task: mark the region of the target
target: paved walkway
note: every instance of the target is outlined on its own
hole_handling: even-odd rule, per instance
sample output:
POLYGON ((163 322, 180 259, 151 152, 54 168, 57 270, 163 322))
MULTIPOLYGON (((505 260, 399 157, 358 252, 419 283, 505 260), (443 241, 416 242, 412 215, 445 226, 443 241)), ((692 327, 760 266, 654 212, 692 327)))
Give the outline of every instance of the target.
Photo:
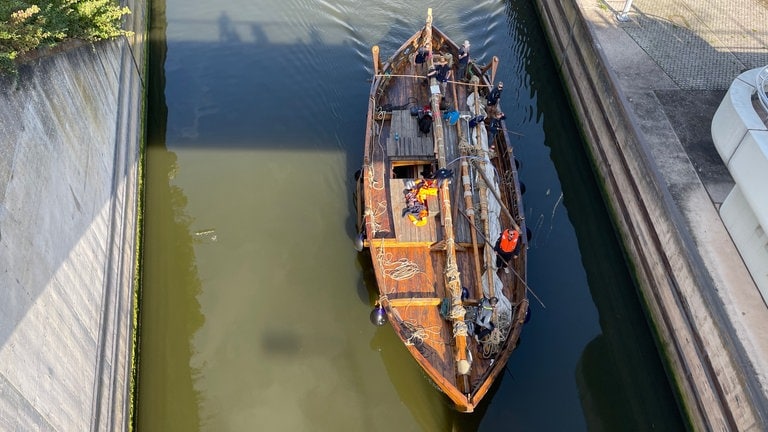
MULTIPOLYGON (((712 315, 712 329, 698 329, 707 338, 717 339, 704 354, 717 366, 719 359, 712 359, 712 346, 729 352, 731 357, 719 364, 744 364, 744 375, 724 380, 722 392, 738 402, 742 396, 754 401, 756 418, 751 420, 736 418, 729 426, 751 424, 753 429, 768 424, 768 307, 748 273, 716 211, 734 184, 712 141, 710 126, 713 115, 734 79, 744 71, 768 65, 768 2, 752 0, 723 0, 700 2, 693 0, 637 0, 632 2, 625 23, 615 19, 627 4, 623 1, 596 2, 589 0, 576 0, 610 75, 623 97, 618 100, 645 143, 660 175, 688 232, 693 256, 699 257, 691 265, 706 279, 713 281, 708 287, 700 286, 697 295, 712 315)), ((685 301, 691 300, 682 292, 685 301)))

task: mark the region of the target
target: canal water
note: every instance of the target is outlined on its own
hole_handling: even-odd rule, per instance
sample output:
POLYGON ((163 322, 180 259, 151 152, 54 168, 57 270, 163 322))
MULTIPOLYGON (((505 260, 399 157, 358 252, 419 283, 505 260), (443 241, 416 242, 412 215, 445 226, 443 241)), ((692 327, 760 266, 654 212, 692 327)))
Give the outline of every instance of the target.
POLYGON ((153 0, 144 254, 137 426, 139 431, 477 431, 681 430, 685 428, 630 274, 604 205, 531 3, 444 1, 432 5, 436 26, 457 40, 471 40, 473 57, 484 63, 494 55, 501 58, 497 76, 506 83, 502 102, 526 189, 526 217, 533 234, 529 256, 532 316, 506 369, 476 414, 458 414, 422 373, 387 326, 376 328, 369 323, 373 288, 366 255, 354 251, 353 173, 360 167, 371 65, 370 46, 379 45, 384 58, 423 24, 427 6, 404 1, 153 0))

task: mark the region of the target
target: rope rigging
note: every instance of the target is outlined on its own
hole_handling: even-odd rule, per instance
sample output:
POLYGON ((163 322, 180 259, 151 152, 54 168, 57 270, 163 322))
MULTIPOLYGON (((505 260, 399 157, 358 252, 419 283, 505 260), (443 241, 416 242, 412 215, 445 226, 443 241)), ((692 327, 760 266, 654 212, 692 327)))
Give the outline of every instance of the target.
POLYGON ((429 339, 431 334, 439 338, 440 333, 439 329, 425 328, 410 321, 403 321, 402 323, 403 327, 409 334, 405 341, 405 345, 413 346, 414 345, 420 345, 429 339))

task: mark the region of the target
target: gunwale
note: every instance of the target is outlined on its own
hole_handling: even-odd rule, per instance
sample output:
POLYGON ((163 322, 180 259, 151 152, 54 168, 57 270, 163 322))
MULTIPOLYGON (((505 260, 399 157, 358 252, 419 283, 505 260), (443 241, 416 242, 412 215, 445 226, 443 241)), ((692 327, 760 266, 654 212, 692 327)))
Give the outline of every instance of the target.
MULTIPOLYGON (((441 299, 451 299, 451 303, 472 308, 483 294, 483 276, 489 278, 488 286, 494 286, 492 257, 487 254, 494 239, 484 238, 473 219, 474 207, 459 198, 468 195, 454 175, 450 181, 439 182, 437 197, 426 203, 431 212, 424 226, 415 226, 398 213, 402 208, 402 190, 409 181, 421 179, 413 172, 430 164, 434 169, 449 168, 453 162, 460 161, 463 169, 474 163, 459 147, 466 144, 470 131, 461 119, 457 124, 442 123, 440 102, 443 98, 450 100, 456 110, 466 117, 469 107, 463 102, 472 90, 479 96, 478 87, 451 80, 446 95, 435 91, 436 82, 433 78, 426 88, 422 86, 423 74, 411 60, 418 47, 425 44, 434 52, 442 50, 456 57, 459 46, 433 25, 430 8, 424 27, 417 31, 382 65, 379 61, 379 47, 373 46, 374 74, 369 95, 363 165, 357 184, 358 229, 364 236, 363 243, 370 253, 379 292, 378 304, 386 310, 392 328, 427 375, 453 402, 457 410, 471 413, 481 401, 504 368, 518 341, 528 310, 526 267, 528 242, 518 174, 506 126, 496 135, 496 151, 486 159, 495 167, 501 186, 497 197, 506 211, 496 217, 502 225, 515 227, 523 232, 520 256, 510 263, 511 274, 498 270, 495 275, 502 284, 501 294, 513 305, 509 313, 509 327, 496 353, 485 358, 483 346, 470 336, 454 332, 456 322, 464 322, 464 317, 447 320, 440 313, 441 299), (431 136, 432 155, 412 120, 409 126, 404 109, 412 105, 432 108, 434 120, 431 136), (412 264, 408 278, 395 277, 398 262, 412 264), (458 300, 456 287, 469 288, 471 298, 458 300), (468 373, 456 372, 460 360, 468 360, 471 366, 468 373), (393 172, 400 167, 410 168, 410 175, 400 176, 393 172), (380 109, 388 103, 390 110, 380 109)), ((492 84, 498 59, 494 57, 491 78, 486 74, 488 69, 470 63, 471 72, 479 78, 481 87, 489 88, 492 84)))

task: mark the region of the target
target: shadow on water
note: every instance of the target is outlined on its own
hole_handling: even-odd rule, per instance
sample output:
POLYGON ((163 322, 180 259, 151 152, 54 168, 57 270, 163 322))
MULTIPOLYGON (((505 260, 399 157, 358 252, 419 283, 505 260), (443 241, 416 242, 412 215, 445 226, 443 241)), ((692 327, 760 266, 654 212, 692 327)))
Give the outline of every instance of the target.
MULTIPOLYGON (((409 352, 396 335, 390 325, 385 325, 376 329, 375 333, 370 343, 371 349, 380 353, 389 378, 401 400, 424 431, 438 431, 469 432, 478 430, 479 426, 482 421, 489 406, 487 401, 491 400, 506 377, 501 375, 490 389, 484 399, 474 412, 470 414, 462 413, 456 411, 450 399, 442 393, 439 389, 418 365, 409 352)), ((372 296, 376 295, 377 290, 373 289, 372 296)), ((375 287, 375 280, 372 285, 368 285, 375 287)))
MULTIPOLYGON (((232 23, 231 19, 227 13, 222 11, 218 18, 219 36, 219 40, 223 43, 241 43, 241 39, 238 33, 232 23)), ((255 26, 254 32, 255 34, 259 30, 259 34, 263 34, 258 26, 255 26)))
POLYGON ((164 95, 165 79, 163 68, 166 51, 165 36, 164 1, 154 1, 152 5, 152 16, 150 32, 150 68, 148 84, 148 128, 147 132, 148 154, 153 169, 144 173, 152 187, 147 188, 145 199, 147 208, 152 212, 152 219, 144 219, 143 281, 152 280, 152 290, 143 289, 140 295, 140 319, 139 338, 140 352, 150 356, 140 356, 138 371, 138 399, 142 402, 135 405, 134 426, 139 430, 200 430, 200 424, 197 414, 199 396, 193 387, 197 372, 190 367, 188 360, 193 352, 191 345, 192 336, 204 323, 197 297, 201 290, 201 283, 197 276, 193 246, 194 239, 190 231, 191 217, 185 213, 187 198, 180 188, 170 184, 170 177, 178 168, 175 154, 164 149, 167 119, 167 108, 164 95), (180 281, 175 275, 184 275, 180 281), (171 310, 172 317, 165 315, 171 310))
MULTIPOLYGON (((214 147, 219 150, 246 150, 293 152, 342 152, 347 155, 345 170, 338 175, 349 178, 346 196, 351 197, 354 186, 353 173, 360 167, 365 133, 364 127, 371 63, 355 61, 355 68, 337 66, 350 63, 358 54, 347 40, 336 43, 326 42, 322 28, 310 28, 305 36, 295 36, 295 40, 274 40, 274 28, 285 24, 277 22, 253 22, 235 18, 223 11, 214 20, 195 24, 217 27, 218 41, 172 41, 175 57, 207 56, 195 71, 174 63, 166 65, 175 78, 165 89, 168 98, 174 100, 174 118, 168 129, 169 148, 193 149, 214 147), (206 79, 205 86, 200 86, 201 75, 218 79, 206 79)), ((353 207, 346 225, 351 245, 355 236, 355 215, 353 207)), ((400 20, 400 26, 406 26, 405 20, 400 20)))
POLYGON ((347 173, 351 176, 363 149, 339 149, 341 142, 363 143, 364 134, 363 120, 367 102, 365 85, 349 86, 349 82, 364 82, 367 76, 363 69, 335 68, 335 64, 345 63, 355 53, 346 41, 336 44, 324 43, 321 30, 312 29, 306 37, 310 40, 270 41, 268 28, 280 23, 234 22, 223 11, 217 20, 199 25, 218 25, 220 41, 172 41, 176 60, 166 65, 175 77, 166 88, 167 97, 174 100, 174 120, 169 122, 168 137, 173 139, 173 147, 194 148, 214 146, 218 149, 247 149, 297 151, 352 151, 347 173), (178 63, 188 56, 206 56, 206 60, 198 65, 199 71, 188 70, 178 63), (218 78, 208 80, 201 87, 199 75, 218 78), (243 36, 246 27, 251 36, 243 36), (337 93, 344 87, 344 96, 337 93), (348 115, 349 111, 360 115, 348 115), (216 143, 209 141, 214 136, 216 143))
POLYGON ((416 364, 410 354, 397 337, 390 325, 378 327, 370 343, 371 349, 380 353, 389 378, 403 403, 411 413, 418 424, 425 430, 446 430, 445 425, 449 424, 452 409, 448 400, 441 397, 439 390, 434 387, 430 380, 416 364))
MULTIPOLYGON (((602 333, 585 346, 574 373, 589 430, 617 430, 638 431, 651 430, 663 425, 664 430, 685 430, 672 389, 666 375, 637 291, 602 197, 584 145, 578 134, 578 128, 564 100, 564 92, 550 55, 539 55, 535 61, 526 62, 531 89, 537 96, 537 115, 543 118, 546 135, 544 145, 551 149, 550 156, 556 168, 562 189, 563 205, 574 228, 591 295, 597 309, 602 333)), ((510 7, 510 24, 518 33, 523 34, 528 46, 541 53, 546 51, 546 40, 541 32, 530 32, 541 27, 530 22, 538 19, 532 5, 512 3, 510 7)))
POLYGON ((372 266, 370 251, 365 249, 357 254, 357 264, 361 275, 360 282, 357 286, 357 293, 362 303, 372 307, 376 304, 378 297, 377 283, 375 277, 375 273, 372 266))
MULTIPOLYGON (((196 274, 193 241, 189 228, 191 220, 184 212, 186 198, 180 188, 168 185, 164 188, 156 181, 146 195, 147 206, 152 208, 153 215, 152 222, 145 223, 145 234, 149 240, 144 243, 143 279, 153 281, 151 289, 143 289, 141 295, 141 318, 140 353, 150 355, 141 357, 139 369, 139 395, 141 406, 136 417, 140 431, 146 418, 150 418, 153 425, 158 426, 158 421, 167 423, 160 430, 199 430, 198 416, 189 414, 197 412, 197 401, 194 380, 197 372, 188 364, 193 352, 191 344, 192 336, 204 323, 197 297, 201 290, 201 283, 196 274), (181 280, 175 275, 184 275, 181 280)), ((170 171, 174 170, 175 158, 174 153, 157 150, 150 153, 156 169, 163 165, 170 171)))

